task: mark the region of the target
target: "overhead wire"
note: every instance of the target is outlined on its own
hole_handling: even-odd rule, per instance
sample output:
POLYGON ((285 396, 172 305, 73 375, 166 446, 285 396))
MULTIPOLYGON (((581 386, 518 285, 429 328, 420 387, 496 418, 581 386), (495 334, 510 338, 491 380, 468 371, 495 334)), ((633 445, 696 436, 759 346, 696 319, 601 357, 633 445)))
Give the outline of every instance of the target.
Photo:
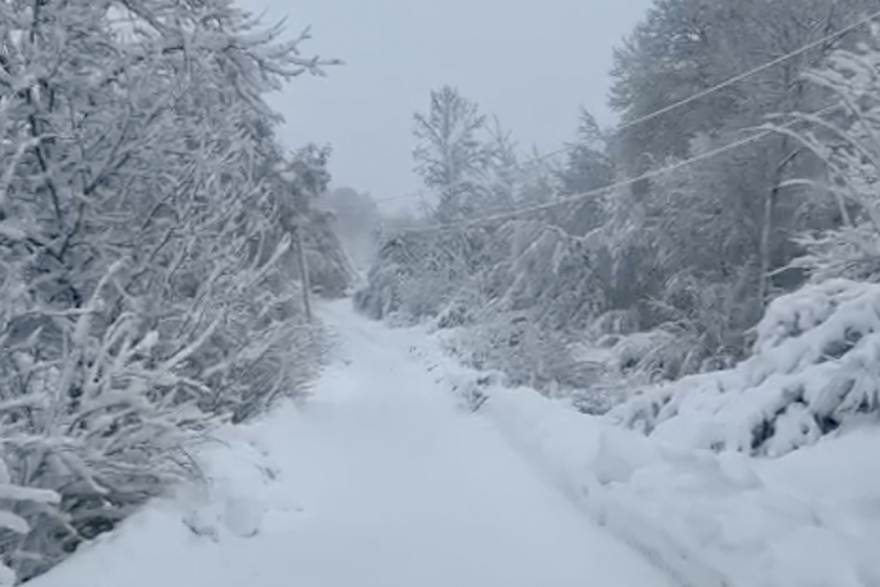
MULTIPOLYGON (((880 17, 880 10, 859 19, 853 23, 847 26, 804 45, 799 48, 725 80, 706 89, 633 120, 616 125, 615 132, 626 130, 642 124, 715 93, 796 57, 847 34, 875 20, 880 17)), ((566 146, 522 162, 522 167, 527 167, 572 150, 575 145, 566 146)), ((416 192, 399 196, 388 197, 374 200, 378 203, 420 198, 430 195, 429 191, 421 190, 416 192)), ((628 181, 634 183, 645 178, 639 177, 628 181)))
MULTIPOLYGON (((647 180, 656 178, 750 144, 777 133, 777 129, 784 129, 804 121, 796 119, 779 125, 775 129, 763 130, 747 137, 658 169, 652 170, 637 176, 618 181, 605 186, 546 203, 524 207, 459 223, 451 223, 400 229, 400 233, 415 233, 438 232, 473 227, 514 218, 518 216, 547 210, 578 202, 647 180)), ((837 108, 837 106, 830 106, 815 111, 809 116, 817 116, 825 114, 837 108)))

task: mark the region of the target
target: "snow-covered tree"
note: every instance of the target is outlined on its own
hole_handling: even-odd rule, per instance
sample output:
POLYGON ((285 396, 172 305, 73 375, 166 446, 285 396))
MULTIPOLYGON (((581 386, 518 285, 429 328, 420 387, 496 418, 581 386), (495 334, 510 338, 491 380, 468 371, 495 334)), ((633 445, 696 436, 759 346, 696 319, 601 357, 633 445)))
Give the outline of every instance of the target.
MULTIPOLYGON (((608 296, 612 309, 637 308, 642 329, 671 328, 703 349, 698 354, 742 356, 747 350, 745 332, 758 320, 767 302, 800 284, 804 274, 787 264, 803 250, 793 235, 805 229, 826 229, 841 221, 836 207, 815 197, 817 189, 791 180, 820 178, 824 170, 820 158, 791 137, 780 134, 768 136, 678 170, 636 183, 608 199, 601 239, 615 245, 609 251, 614 272, 599 271, 611 278, 608 296)), ((617 55, 611 104, 621 112, 624 126, 609 145, 619 179, 658 171, 742 140, 772 114, 816 111, 830 104, 828 90, 805 83, 800 74, 824 60, 836 46, 850 47, 865 35, 861 28, 823 43, 814 42, 861 19, 867 4, 860 0, 833 3, 751 0, 729 4, 715 0, 658 0, 617 55), (774 59, 781 61, 744 77, 736 77, 774 59), (665 110, 680 100, 689 100, 686 106, 665 110)))
POLYGON ((79 541, 106 529, 175 479, 195 473, 186 452, 187 443, 221 421, 252 416, 281 394, 295 393, 310 373, 310 338, 302 324, 299 289, 289 257, 292 239, 282 220, 301 176, 287 177, 275 169, 283 158, 271 132, 277 119, 261 98, 286 80, 332 63, 299 55, 300 39, 282 43, 279 28, 264 29, 228 0, 182 3, 163 0, 2 3, 0 15, 0 341, 0 435, 7 450, 3 455, 13 485, 57 491, 60 505, 28 502, 16 513, 31 524, 30 531, 0 544, 0 554, 26 579, 69 553, 79 541))
POLYGON ((429 110, 427 114, 418 113, 414 115, 413 133, 419 142, 413 153, 416 164, 416 170, 421 176, 427 188, 439 191, 441 197, 437 214, 447 221, 460 217, 461 207, 467 204, 465 195, 469 190, 469 185, 487 164, 488 156, 481 137, 486 127, 486 116, 480 113, 478 105, 461 95, 458 90, 450 86, 445 86, 431 93, 429 110))
MULTIPOLYGON (((811 155, 815 164, 795 169, 803 173, 780 183, 791 199, 790 211, 804 231, 794 242, 804 248, 789 266, 810 273, 813 283, 772 300, 754 331, 756 340, 747 359, 729 371, 689 378, 662 388, 651 389, 613 412, 622 422, 660 437, 673 435, 700 448, 741 451, 776 456, 812 443, 837 429, 875 419, 880 407, 877 380, 877 284, 863 282, 879 279, 880 208, 875 188, 880 176, 880 47, 876 28, 853 47, 832 51, 825 64, 803 74, 813 93, 831 98, 826 106, 818 110, 782 113, 768 128, 811 155), (825 173, 816 174, 816 165, 825 173)), ((722 177, 721 170, 713 170, 712 177, 722 177)))
POLYGON ((432 213, 438 221, 446 223, 488 215, 510 209, 514 202, 516 177, 519 171, 515 144, 509 133, 502 128, 496 117, 490 121, 480 110, 477 104, 461 95, 458 90, 450 86, 445 86, 432 92, 428 114, 415 113, 414 134, 418 142, 413 154, 416 164, 416 170, 423 179, 425 186, 437 194, 439 199, 432 213))
POLYGON ((797 185, 805 184, 817 189, 825 204, 836 211, 838 225, 832 228, 815 226, 798 239, 808 253, 792 262, 794 267, 806 269, 818 281, 834 277, 876 281, 880 276, 880 200, 877 195, 877 184, 880 179, 880 102, 877 98, 880 87, 880 39, 875 28, 875 36, 852 50, 839 50, 831 56, 827 67, 808 72, 805 77, 812 83, 828 91, 833 96, 835 107, 818 112, 801 112, 782 117, 781 124, 771 127, 800 144, 820 158, 825 165, 826 175, 818 179, 809 177, 793 179, 791 183, 797 185))

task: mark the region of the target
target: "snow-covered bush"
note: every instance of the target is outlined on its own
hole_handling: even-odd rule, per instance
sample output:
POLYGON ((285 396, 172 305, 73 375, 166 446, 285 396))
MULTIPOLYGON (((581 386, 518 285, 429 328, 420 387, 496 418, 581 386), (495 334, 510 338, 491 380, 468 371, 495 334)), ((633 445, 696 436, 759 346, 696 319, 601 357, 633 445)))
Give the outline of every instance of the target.
MULTIPOLYGON (((34 520, 37 512, 47 515, 53 514, 60 497, 55 491, 21 486, 14 483, 11 473, 5 462, 4 454, 0 453, 0 500, 3 504, 0 508, 0 540, 5 544, 15 546, 5 548, 3 560, 0 560, 0 585, 9 586, 15 585, 17 581, 17 573, 8 565, 18 559, 25 559, 32 555, 40 556, 39 552, 29 552, 23 548, 23 539, 31 532, 31 523, 27 518, 34 520)), ((8 409, 15 409, 15 406, 2 406, 8 409)))
MULTIPOLYGON (((0 6, 3 72, 0 87, 0 443, 12 485, 58 492, 58 508, 26 503, 15 512, 30 524, 29 532, 0 544, 0 553, 23 580, 37 574, 183 476, 197 474, 186 448, 222 421, 252 417, 282 394, 298 394, 315 367, 311 329, 304 319, 287 215, 292 208, 308 219, 309 203, 304 186, 321 173, 304 172, 299 158, 284 158, 271 130, 277 119, 261 98, 283 80, 320 67, 323 62, 298 56, 297 43, 278 43, 279 30, 257 31, 252 20, 226 0, 182 4, 160 0, 97 3, 80 1, 40 3, 38 10, 18 2, 0 6)), ((335 243, 312 233, 308 222, 300 226, 314 253, 335 243)))
POLYGON ((370 273, 368 286, 356 296, 356 305, 367 314, 377 319, 391 313, 403 312, 415 319, 431 318, 443 314, 442 322, 451 326, 472 322, 473 317, 462 316, 464 303, 474 309, 490 303, 496 312, 530 312, 530 318, 551 329, 570 330, 586 327, 601 308, 603 301, 601 291, 592 273, 589 247, 582 241, 540 222, 512 220, 495 229, 437 230, 421 229, 403 233, 387 241, 370 273))
POLYGON ((614 410, 611 415, 623 424, 662 438, 668 437, 699 448, 736 450, 756 454, 779 455, 816 441, 823 435, 852 424, 880 417, 880 285, 841 280, 831 280, 778 298, 770 306, 756 329, 757 339, 751 357, 733 369, 689 377, 673 383, 651 389, 614 410))
POLYGON ((418 321, 436 317, 464 286, 468 286, 480 265, 480 256, 486 236, 481 232, 413 231, 403 233, 389 239, 380 250, 377 261, 370 270, 366 287, 356 294, 354 303, 358 309, 374 319, 381 319, 393 315, 399 315, 405 319, 418 321))
POLYGON ((593 270, 593 251, 587 241, 574 237, 555 227, 538 221, 510 220, 493 233, 483 280, 486 297, 500 308, 518 312, 528 311, 531 318, 543 327, 567 333, 586 329, 604 308, 605 302, 601 285, 593 270))
POLYGON ((572 335, 587 326, 602 306, 601 290, 593 275, 589 248, 585 242, 540 222, 511 220, 496 228, 405 232, 385 245, 370 273, 367 287, 356 294, 355 303, 359 310, 376 319, 402 315, 409 321, 433 319, 433 324, 441 329, 454 328, 457 333, 449 340, 450 348, 470 366, 503 371, 510 385, 530 385, 548 393, 587 388, 597 380, 592 365, 573 361, 569 347, 572 335))
POLYGON ((527 312, 505 312, 493 315, 487 312, 481 312, 475 324, 457 330, 447 340, 448 349, 468 366, 481 370, 499 371, 505 374, 505 385, 531 387, 548 394, 554 395, 561 392, 587 388, 595 382, 597 377, 592 364, 575 361, 571 347, 563 334, 556 331, 540 328, 527 312))

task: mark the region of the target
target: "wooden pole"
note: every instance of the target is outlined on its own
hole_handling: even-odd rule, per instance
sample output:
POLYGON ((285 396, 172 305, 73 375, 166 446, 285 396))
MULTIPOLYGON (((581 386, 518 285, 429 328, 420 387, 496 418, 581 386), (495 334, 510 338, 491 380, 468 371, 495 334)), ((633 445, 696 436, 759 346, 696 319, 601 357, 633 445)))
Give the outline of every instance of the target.
POLYGON ((303 238, 302 234, 303 230, 303 224, 302 219, 298 219, 294 230, 297 242, 298 262, 301 278, 303 301, 303 308, 308 322, 312 322, 312 313, 310 297, 310 285, 308 269, 303 238))

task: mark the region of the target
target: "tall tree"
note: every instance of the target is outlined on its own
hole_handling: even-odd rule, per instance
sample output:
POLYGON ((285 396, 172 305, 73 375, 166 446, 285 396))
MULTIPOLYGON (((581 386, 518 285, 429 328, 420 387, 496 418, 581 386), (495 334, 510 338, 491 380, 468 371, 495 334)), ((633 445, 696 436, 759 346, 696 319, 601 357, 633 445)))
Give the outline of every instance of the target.
MULTIPOLYGON (((806 84, 801 74, 824 59, 838 46, 850 46, 865 35, 865 28, 822 42, 828 35, 857 23, 870 3, 859 0, 832 3, 754 0, 732 3, 715 0, 659 0, 616 56, 611 104, 621 112, 625 126, 615 139, 615 156, 623 173, 637 176, 725 146, 747 137, 773 113, 818 110, 830 103, 827 90, 806 84), (780 61, 733 84, 727 81, 775 59, 780 61), (662 109, 708 90, 712 91, 668 112, 662 109)), ((807 187, 790 183, 791 178, 820 176, 823 171, 819 159, 788 136, 768 136, 657 179, 632 186, 632 198, 614 208, 631 221, 620 225, 641 228, 626 231, 633 248, 646 251, 654 271, 639 270, 637 275, 653 275, 657 283, 642 283, 640 289, 661 299, 646 326, 684 315, 698 332, 707 332, 716 324, 727 323, 729 334, 741 333, 756 321, 770 298, 798 283, 799 273, 782 270, 799 250, 791 235, 810 222, 835 222, 834 215, 814 207, 810 215, 803 214, 807 187), (680 295, 685 283, 688 294, 680 295)))
POLYGON ((589 112, 582 108, 579 113, 578 123, 575 140, 567 144, 566 159, 557 173, 558 187, 555 191, 560 198, 573 200, 571 204, 560 206, 556 212, 557 223, 570 233, 581 236, 602 225, 606 218, 604 211, 607 194, 601 193, 592 196, 587 194, 611 184, 615 180, 616 165, 611 152, 611 138, 600 129, 595 119, 589 112))
POLYGON ((428 114, 415 113, 413 132, 419 142, 413 153, 417 170, 427 187, 440 193, 440 202, 437 208, 437 217, 446 222, 467 215, 467 197, 489 161, 490 156, 483 141, 483 134, 486 130, 487 119, 479 110, 478 105, 464 97, 453 87, 445 86, 431 93, 428 114))
POLYGON ((880 32, 875 28, 871 39, 854 49, 834 52, 826 66, 810 71, 806 77, 809 82, 830 92, 833 96, 836 107, 817 114, 810 112, 796 112, 782 118, 776 130, 813 153, 824 163, 827 174, 819 179, 807 176, 791 182, 795 184, 807 183, 820 189, 813 195, 835 209, 840 221, 831 228, 814 225, 797 239, 806 247, 806 254, 793 262, 794 266, 806 268, 817 281, 837 277, 873 281, 880 279, 880 203, 875 189, 880 181, 880 91, 880 32))

